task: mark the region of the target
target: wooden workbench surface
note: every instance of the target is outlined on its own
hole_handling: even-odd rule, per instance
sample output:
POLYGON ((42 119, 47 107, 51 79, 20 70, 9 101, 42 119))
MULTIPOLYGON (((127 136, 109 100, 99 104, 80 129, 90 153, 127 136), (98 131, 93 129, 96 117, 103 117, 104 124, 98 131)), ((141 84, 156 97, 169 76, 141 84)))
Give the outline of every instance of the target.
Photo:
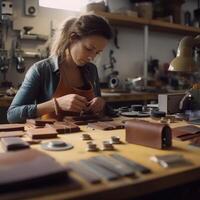
MULTIPOLYGON (((99 155, 108 155, 114 153, 118 153, 143 165, 150 168, 153 172, 152 174, 138 176, 138 178, 132 178, 126 177, 113 181, 104 181, 98 184, 90 184, 78 176, 78 180, 81 184, 82 188, 72 191, 65 191, 53 194, 47 194, 39 198, 40 200, 45 199, 51 200, 62 199, 109 199, 114 199, 131 198, 153 192, 159 191, 163 189, 169 188, 196 180, 200 180, 200 149, 194 148, 193 149, 188 147, 188 142, 173 141, 173 147, 169 150, 159 150, 138 145, 130 144, 126 143, 125 138, 125 130, 117 130, 107 131, 93 130, 85 126, 81 126, 82 132, 64 135, 59 135, 59 139, 72 144, 74 148, 67 151, 46 151, 41 149, 40 145, 32 145, 32 147, 40 150, 50 155, 63 165, 70 161, 75 161, 99 155), (190 160, 193 164, 189 166, 184 166, 167 169, 161 167, 156 163, 149 160, 150 156, 157 155, 172 154, 174 153, 183 154, 186 159, 190 160), (111 136, 119 136, 124 143, 125 144, 115 145, 115 151, 86 152, 86 142, 81 140, 82 133, 89 133, 97 145, 101 148, 102 141, 110 139, 111 136)), ((185 122, 179 122, 171 125, 174 126, 178 126, 185 125, 185 122)), ((71 171, 70 176, 77 178, 77 175, 72 172, 71 171)), ((30 199, 38 199, 37 197, 30 199)))

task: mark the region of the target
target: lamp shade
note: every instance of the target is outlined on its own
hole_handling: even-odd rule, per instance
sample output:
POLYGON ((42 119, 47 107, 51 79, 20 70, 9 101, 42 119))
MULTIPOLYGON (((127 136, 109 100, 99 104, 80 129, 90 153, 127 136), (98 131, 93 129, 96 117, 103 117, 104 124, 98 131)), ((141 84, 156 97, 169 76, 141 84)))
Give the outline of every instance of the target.
POLYGON ((196 38, 194 38, 189 36, 185 36, 180 42, 178 48, 177 55, 171 62, 168 71, 180 72, 184 72, 188 73, 192 72, 197 71, 197 64, 194 59, 193 56, 193 47, 198 44, 199 44, 200 39, 198 35, 196 38))
POLYGON ((184 72, 188 73, 192 72, 197 71, 197 65, 196 63, 192 57, 177 57, 173 59, 170 64, 168 71, 180 72, 184 72))

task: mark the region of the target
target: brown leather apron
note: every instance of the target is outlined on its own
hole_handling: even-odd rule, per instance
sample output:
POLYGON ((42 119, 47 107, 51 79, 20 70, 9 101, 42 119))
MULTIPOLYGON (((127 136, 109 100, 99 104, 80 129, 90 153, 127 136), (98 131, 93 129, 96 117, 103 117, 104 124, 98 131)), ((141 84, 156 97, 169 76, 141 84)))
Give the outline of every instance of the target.
MULTIPOLYGON (((61 72, 60 74, 60 78, 59 83, 53 95, 53 98, 57 98, 68 94, 78 94, 78 95, 86 97, 88 101, 92 100, 95 96, 91 83, 89 83, 90 87, 90 88, 86 90, 82 89, 75 88, 70 86, 71 85, 65 85, 63 79, 66 78, 62 76, 65 74, 61 72)), ((47 119, 56 118, 55 112, 50 113, 46 114, 41 117, 43 119, 47 119)), ((66 114, 70 115, 68 114, 72 112, 70 112, 60 111, 63 112, 58 114, 61 114, 63 116, 68 115, 66 114)))

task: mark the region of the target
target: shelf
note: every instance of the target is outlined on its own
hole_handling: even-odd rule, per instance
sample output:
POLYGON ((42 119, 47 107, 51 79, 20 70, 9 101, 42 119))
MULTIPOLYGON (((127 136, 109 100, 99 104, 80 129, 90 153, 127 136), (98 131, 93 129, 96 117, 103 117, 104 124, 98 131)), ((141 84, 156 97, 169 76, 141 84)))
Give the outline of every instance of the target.
POLYGON ((20 35, 20 39, 28 40, 32 40, 47 41, 48 40, 48 36, 44 35, 32 34, 23 34, 25 35, 20 35))
POLYGON ((151 20, 135 17, 119 14, 110 13, 104 12, 94 12, 95 14, 100 15, 108 19, 111 24, 116 25, 125 26, 131 28, 142 28, 145 26, 143 25, 148 25, 150 29, 151 30, 159 32, 165 32, 179 34, 184 35, 188 35, 195 36, 198 34, 200 34, 200 28, 191 27, 179 24, 172 23, 160 21, 158 20, 151 20))

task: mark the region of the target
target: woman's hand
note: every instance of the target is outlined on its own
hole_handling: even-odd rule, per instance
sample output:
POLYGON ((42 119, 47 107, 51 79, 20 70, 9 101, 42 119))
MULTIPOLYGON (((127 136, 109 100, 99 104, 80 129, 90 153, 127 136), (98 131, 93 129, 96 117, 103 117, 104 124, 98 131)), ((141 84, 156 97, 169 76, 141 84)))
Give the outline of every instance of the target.
POLYGON ((105 101, 100 97, 96 97, 94 98, 90 101, 87 109, 88 111, 92 111, 92 112, 97 114, 103 112, 104 110, 105 105, 105 101))
POLYGON ((66 111, 76 112, 80 112, 84 110, 86 110, 88 103, 87 99, 85 97, 75 94, 70 94, 68 95, 67 95, 57 98, 57 101, 59 106, 61 110, 66 111))

